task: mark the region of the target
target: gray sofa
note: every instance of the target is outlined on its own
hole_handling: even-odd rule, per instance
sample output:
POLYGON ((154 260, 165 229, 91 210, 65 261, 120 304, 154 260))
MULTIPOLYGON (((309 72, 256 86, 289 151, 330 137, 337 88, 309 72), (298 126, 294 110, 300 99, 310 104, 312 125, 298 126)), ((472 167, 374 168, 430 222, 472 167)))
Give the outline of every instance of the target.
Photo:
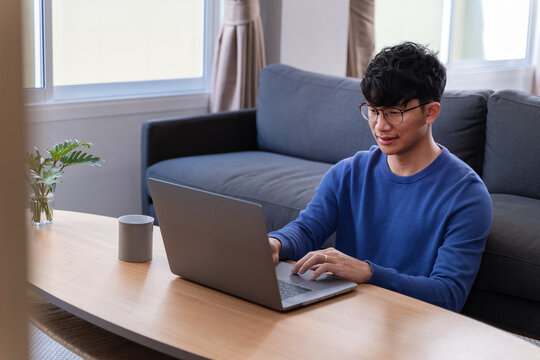
MULTIPOLYGON (((364 101, 357 79, 334 77, 302 71, 285 65, 273 64, 261 71, 258 98, 258 108, 193 117, 153 120, 144 123, 142 131, 142 212, 156 217, 146 179, 153 177, 259 203, 263 206, 269 231, 279 228, 295 218, 310 200, 325 172, 337 161, 375 144, 367 122, 362 119, 356 105, 364 101)), ((514 91, 447 91, 443 97, 441 114, 433 126, 434 139, 470 165, 484 180, 492 196, 494 211, 493 223, 480 271, 463 312, 472 317, 540 337, 540 98, 514 91)), ((333 239, 329 238, 326 245, 331 245, 333 239)))

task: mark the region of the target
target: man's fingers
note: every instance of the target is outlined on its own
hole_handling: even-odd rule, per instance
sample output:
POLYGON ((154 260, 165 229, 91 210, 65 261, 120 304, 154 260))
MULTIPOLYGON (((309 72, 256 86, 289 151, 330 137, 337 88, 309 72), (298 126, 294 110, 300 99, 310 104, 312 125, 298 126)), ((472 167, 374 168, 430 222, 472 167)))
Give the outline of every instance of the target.
POLYGON ((298 273, 301 268, 306 261, 311 257, 312 253, 312 252, 309 253, 304 256, 304 257, 297 261, 295 265, 293 266, 292 273, 294 274, 298 273))
POLYGON ((320 265, 331 262, 328 255, 328 251, 313 251, 308 253, 304 257, 297 261, 292 270, 293 275, 298 273, 303 274, 308 270, 312 270, 316 271, 320 265))
POLYGON ((322 264, 318 265, 317 269, 315 270, 310 279, 312 280, 316 280, 319 276, 325 273, 331 271, 329 270, 330 264, 326 263, 324 264, 322 264))
POLYGON ((304 260, 306 258, 307 258, 300 266, 298 270, 299 273, 302 274, 306 272, 309 269, 318 264, 324 264, 326 261, 328 257, 324 254, 320 252, 312 252, 304 257, 304 258, 300 260, 304 260))

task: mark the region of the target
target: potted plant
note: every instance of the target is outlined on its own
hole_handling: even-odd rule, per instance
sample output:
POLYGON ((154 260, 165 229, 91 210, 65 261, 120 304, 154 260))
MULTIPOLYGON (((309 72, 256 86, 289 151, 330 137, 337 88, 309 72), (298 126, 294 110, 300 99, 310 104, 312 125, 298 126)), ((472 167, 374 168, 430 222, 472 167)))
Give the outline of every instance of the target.
POLYGON ((55 144, 52 149, 47 149, 49 157, 44 157, 35 146, 33 153, 27 153, 26 160, 28 167, 27 179, 33 191, 30 197, 30 210, 32 218, 32 224, 39 225, 50 224, 53 220, 53 214, 54 192, 56 184, 61 182, 60 178, 64 172, 65 167, 77 164, 85 164, 95 166, 100 166, 103 160, 90 154, 77 149, 82 148, 90 149, 91 143, 84 141, 80 141, 76 140, 66 140, 62 143, 55 144))

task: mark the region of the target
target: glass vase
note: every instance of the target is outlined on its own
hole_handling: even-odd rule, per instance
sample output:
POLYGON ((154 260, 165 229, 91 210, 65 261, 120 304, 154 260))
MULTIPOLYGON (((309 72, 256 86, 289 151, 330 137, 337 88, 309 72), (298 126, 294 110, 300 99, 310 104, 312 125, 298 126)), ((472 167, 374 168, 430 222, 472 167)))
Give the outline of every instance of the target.
POLYGON ((52 191, 45 195, 38 195, 34 194, 30 196, 30 211, 33 225, 38 226, 50 224, 53 222, 54 196, 54 192, 52 191))

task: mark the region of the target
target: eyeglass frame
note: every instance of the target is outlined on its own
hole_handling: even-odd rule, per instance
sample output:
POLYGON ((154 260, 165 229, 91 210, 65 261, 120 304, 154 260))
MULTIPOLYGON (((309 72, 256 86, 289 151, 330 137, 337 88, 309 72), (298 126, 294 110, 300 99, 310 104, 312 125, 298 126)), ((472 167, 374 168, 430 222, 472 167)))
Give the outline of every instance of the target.
POLYGON ((391 109, 396 110, 400 112, 401 114, 401 121, 398 123, 393 123, 388 120, 388 116, 385 112, 374 107, 369 104, 370 103, 365 102, 358 105, 357 106, 361 113, 363 118, 369 122, 374 122, 378 121, 379 113, 382 112, 385 119, 389 124, 395 125, 399 125, 403 123, 404 118, 403 114, 407 112, 426 105, 431 103, 434 101, 429 101, 416 106, 415 106, 411 108, 403 110, 396 108, 388 108, 391 109), (368 117, 367 119, 362 112, 362 107, 365 106, 371 106, 377 112, 377 116, 375 120, 371 121, 368 117))

